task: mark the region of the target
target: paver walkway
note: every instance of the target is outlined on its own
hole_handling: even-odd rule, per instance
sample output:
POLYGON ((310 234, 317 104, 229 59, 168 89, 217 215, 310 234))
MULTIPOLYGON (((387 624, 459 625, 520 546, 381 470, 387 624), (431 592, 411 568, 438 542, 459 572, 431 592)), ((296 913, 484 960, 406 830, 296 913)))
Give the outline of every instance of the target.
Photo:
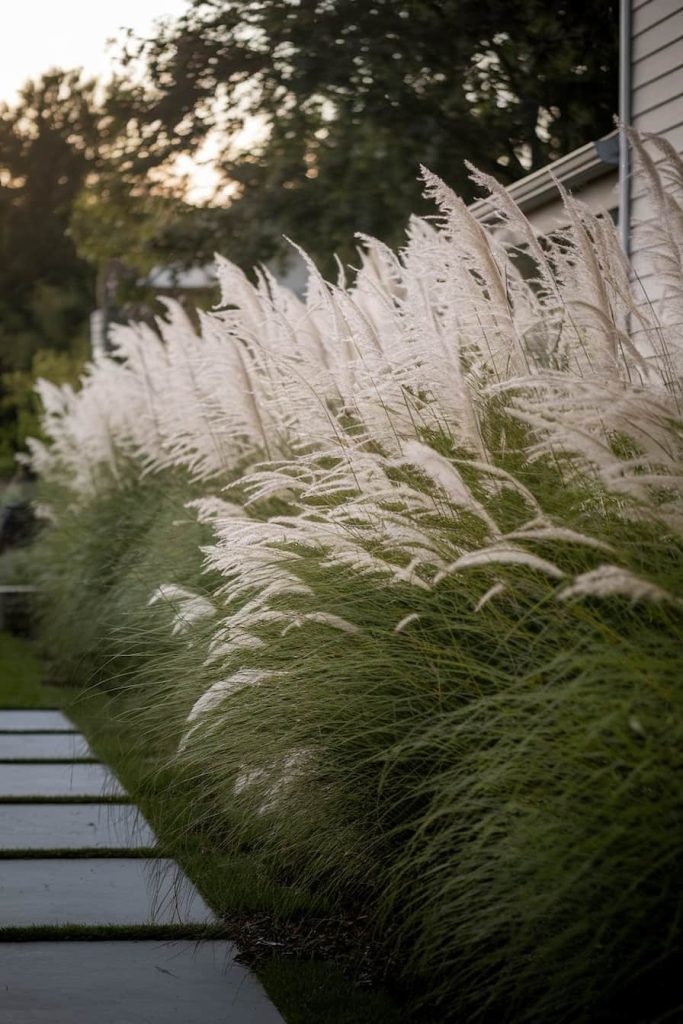
POLYGON ((175 940, 178 926, 199 927, 216 921, 198 892, 174 862, 157 854, 152 830, 107 767, 95 761, 86 740, 59 711, 0 711, 0 1024, 284 1024, 254 976, 235 961, 236 950, 230 942, 202 939, 175 940), (126 937, 126 928, 151 927, 159 938, 142 940, 126 937), (87 941, 88 927, 102 940, 102 928, 117 927, 101 941, 87 941), (66 940, 76 927, 79 941, 66 940))

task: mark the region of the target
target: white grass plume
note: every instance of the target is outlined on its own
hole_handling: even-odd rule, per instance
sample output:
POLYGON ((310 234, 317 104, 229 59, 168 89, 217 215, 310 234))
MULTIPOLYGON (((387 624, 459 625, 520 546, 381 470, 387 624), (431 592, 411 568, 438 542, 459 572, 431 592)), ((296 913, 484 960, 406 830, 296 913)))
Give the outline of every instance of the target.
POLYGON ((645 601, 681 603, 678 598, 660 586, 639 577, 634 573, 620 566, 604 564, 593 570, 577 576, 573 582, 559 592, 558 599, 565 601, 586 597, 606 598, 615 596, 624 597, 633 602, 645 601))

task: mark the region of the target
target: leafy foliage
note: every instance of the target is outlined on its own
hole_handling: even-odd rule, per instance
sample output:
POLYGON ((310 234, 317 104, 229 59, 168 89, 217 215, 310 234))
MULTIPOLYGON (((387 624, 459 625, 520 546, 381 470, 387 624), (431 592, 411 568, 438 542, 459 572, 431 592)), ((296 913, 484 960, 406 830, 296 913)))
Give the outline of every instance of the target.
POLYGON ((401 255, 366 238, 363 265, 352 285, 327 284, 313 268, 305 304, 262 273, 254 287, 237 267, 220 260, 221 308, 201 317, 201 335, 174 304, 156 334, 146 325, 119 329, 116 356, 87 370, 80 391, 41 384, 47 444, 33 443, 33 462, 53 494, 43 512, 54 521, 37 554, 46 593, 46 640, 67 671, 129 690, 140 731, 165 743, 169 756, 199 787, 196 828, 225 829, 226 839, 256 844, 295 886, 364 905, 417 990, 442 1020, 639 1022, 676 1015, 679 996, 668 987, 680 949, 680 785, 683 715, 678 679, 683 612, 681 349, 681 161, 664 145, 659 167, 634 137, 641 170, 658 205, 651 250, 670 291, 661 318, 637 300, 613 225, 565 196, 568 229, 541 246, 524 216, 493 178, 474 172, 499 208, 506 232, 487 232, 445 184, 426 171, 427 190, 440 209, 437 225, 414 219, 401 255), (518 273, 512 232, 535 261, 533 281, 518 273))
POLYGON ((147 115, 197 141, 216 125, 216 142, 223 145, 225 174, 240 187, 226 217, 220 248, 246 267, 281 248, 280 234, 293 238, 327 268, 335 250, 344 262, 354 257, 353 231, 363 231, 394 245, 400 242, 408 214, 422 209, 416 169, 422 164, 447 177, 466 199, 474 194, 463 164, 466 157, 507 183, 610 130, 617 105, 617 5, 610 0, 574 3, 519 0, 483 4, 468 0, 401 3, 394 0, 304 0, 194 0, 186 15, 137 50, 158 94, 147 115), (246 119, 255 119, 266 138, 243 153, 236 152, 231 137, 246 119))
MULTIPOLYGON (((207 263, 221 249, 246 268, 275 256, 285 263, 291 251, 282 241, 283 233, 305 246, 329 272, 335 249, 345 261, 357 259, 353 234, 356 229, 398 244, 409 212, 422 208, 416 174, 421 162, 448 176, 465 196, 473 194, 462 163, 465 154, 508 181, 608 129, 616 103, 616 11, 611 0, 593 4, 493 3, 483 8, 469 0, 414 4, 337 2, 201 2, 176 23, 166 22, 145 45, 131 43, 107 86, 85 79, 77 70, 52 70, 24 87, 18 104, 0 109, 0 374, 28 373, 37 350, 82 351, 88 337, 88 317, 95 306, 107 310, 107 320, 147 314, 153 304, 141 281, 153 265, 207 263), (173 168, 177 154, 194 152, 209 132, 231 190, 232 202, 191 206, 173 168), (236 143, 235 130, 246 121, 260 124, 264 137, 247 152, 236 143), (144 74, 130 74, 136 45, 144 74), (596 35, 603 40, 600 49, 589 44, 596 35)), ((22 437, 19 421, 10 416, 18 381, 6 376, 4 447, 10 453, 22 437)))
POLYGON ((85 360, 85 352, 68 352, 50 349, 39 349, 33 357, 30 369, 9 371, 2 375, 2 393, 0 397, 0 463, 7 475, 11 475, 15 468, 14 455, 21 450, 27 437, 40 435, 40 408, 35 389, 36 379, 47 379, 58 385, 66 383, 77 387, 85 360))
POLYGON ((57 367, 59 360, 82 362, 89 343, 89 316, 97 306, 122 305, 128 295, 109 295, 112 284, 126 283, 133 298, 141 298, 135 282, 153 265, 183 254, 181 225, 187 220, 187 206, 180 195, 148 174, 169 159, 179 143, 157 139, 153 130, 136 122, 131 105, 139 101, 140 89, 116 79, 105 89, 76 70, 54 70, 25 85, 16 106, 0 105, 0 367, 2 459, 9 468, 14 453, 23 447, 33 386, 32 367, 49 376, 44 352, 55 353, 56 383, 65 379, 57 367))
POLYGON ((95 103, 95 82, 81 80, 77 72, 55 72, 45 75, 40 81, 27 84, 16 107, 1 106, 0 113, 0 214, 3 226, 0 256, 0 364, 3 369, 27 370, 36 351, 47 343, 64 351, 84 329, 93 285, 93 271, 80 259, 67 232, 72 202, 83 184, 103 127, 95 103))

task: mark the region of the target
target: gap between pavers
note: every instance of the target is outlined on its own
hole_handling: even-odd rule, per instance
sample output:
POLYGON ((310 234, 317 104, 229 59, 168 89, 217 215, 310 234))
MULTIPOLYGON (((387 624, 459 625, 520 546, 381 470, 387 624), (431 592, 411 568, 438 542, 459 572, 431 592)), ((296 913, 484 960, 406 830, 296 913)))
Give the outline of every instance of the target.
POLYGON ((0 1024, 186 1024, 285 1024, 254 975, 234 961, 236 948, 224 941, 173 941, 166 943, 148 941, 3 943, 0 953, 0 1024))
POLYGON ((76 762, 77 756, 91 753, 86 742, 60 712, 0 712, 0 993, 0 1024, 237 1024, 285 1024, 254 976, 235 962, 235 948, 229 943, 205 938, 191 942, 171 938, 178 927, 209 929, 218 922, 191 882, 170 858, 129 857, 137 845, 156 842, 150 828, 131 803, 105 804, 101 799, 125 800, 125 790, 104 764, 76 762), (167 943, 132 938, 124 930, 150 927, 168 929, 167 943), (69 927, 107 934, 105 941, 66 941, 69 927), (39 941, 53 926, 67 931, 52 941, 39 941), (104 858, 82 855, 99 845, 108 852, 104 858), (11 857, 12 843, 31 854, 11 857), (97 803, 65 803, 91 796, 100 798, 97 803), (69 763, 49 763, 56 755, 69 757, 69 763), (20 803, 22 797, 46 802, 20 803), (62 844, 66 857, 54 855, 62 844), (123 856, 111 855, 118 844, 123 856), (50 856, 40 856, 41 846, 50 856))

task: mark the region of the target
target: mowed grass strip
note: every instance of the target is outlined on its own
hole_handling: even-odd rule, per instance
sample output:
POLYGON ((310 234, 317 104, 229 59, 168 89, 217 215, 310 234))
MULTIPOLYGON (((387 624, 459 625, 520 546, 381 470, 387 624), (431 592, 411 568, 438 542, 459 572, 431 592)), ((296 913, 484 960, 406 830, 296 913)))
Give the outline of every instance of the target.
MULTIPOLYGON (((43 667, 32 645, 27 640, 0 633, 0 709, 61 709, 85 735, 95 755, 111 768, 156 833, 159 845, 152 855, 174 858, 221 920, 217 925, 114 927, 55 926, 0 929, 0 941, 33 941, 50 939, 103 941, 115 938, 153 938, 232 939, 240 948, 240 936, 250 934, 250 951, 244 958, 252 966, 288 1024, 401 1024, 406 1019, 399 1005, 401 998, 357 979, 353 954, 343 965, 317 956, 315 949, 286 948, 280 940, 282 932, 306 930, 309 917, 314 932, 316 922, 335 913, 308 892, 276 879, 258 850, 232 849, 216 835, 198 834, 192 826, 194 792, 180 774, 164 763, 164 756, 140 740, 126 711, 125 695, 43 683, 43 667), (271 920, 278 937, 277 943, 268 935, 271 920), (253 932, 260 929, 261 935, 254 944, 253 932)), ((55 856, 106 856, 109 851, 54 851, 55 856)), ((43 799, 16 798, 18 803, 54 803, 43 799)), ((91 802, 93 797, 69 798, 64 803, 91 802)), ((149 851, 131 850, 126 856, 149 856, 149 851)), ((36 856, 49 857, 51 852, 33 851, 36 856)), ((22 851, 6 851, 14 860, 22 851)), ((111 802, 125 802, 126 798, 113 798, 111 802)), ((111 853, 119 858, 123 853, 118 849, 111 853)))

